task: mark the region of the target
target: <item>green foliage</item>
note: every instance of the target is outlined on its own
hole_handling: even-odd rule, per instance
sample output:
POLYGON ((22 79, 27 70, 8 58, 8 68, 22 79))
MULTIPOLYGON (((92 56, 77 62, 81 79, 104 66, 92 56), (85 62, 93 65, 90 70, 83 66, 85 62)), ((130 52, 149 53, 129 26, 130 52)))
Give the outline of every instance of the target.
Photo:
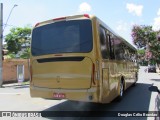
POLYGON ((30 48, 28 48, 21 54, 20 58, 26 59, 30 57, 30 48))
MULTIPOLYGON (((26 27, 22 28, 18 27, 17 28, 13 28, 11 29, 9 34, 7 36, 6 34, 5 41, 7 44, 8 55, 9 54, 16 54, 20 51, 22 50, 22 46, 29 45, 30 45, 31 37, 31 29, 30 27, 26 27)), ((29 56, 28 55, 26 55, 30 53, 26 53, 30 50, 26 50, 24 54, 23 52, 24 55, 21 56, 24 57, 25 55, 25 58, 29 56)))
POLYGON ((137 25, 133 26, 132 30, 132 34, 131 35, 133 39, 133 43, 139 48, 147 47, 146 46, 146 44, 149 43, 154 42, 152 41, 156 40, 157 37, 155 36, 157 35, 155 31, 152 30, 152 26, 140 26, 137 25))
MULTIPOLYGON (((152 54, 150 58, 148 58, 146 59, 149 59, 150 62, 155 63, 160 63, 160 41, 158 41, 157 37, 159 33, 157 31, 153 31, 152 28, 152 26, 141 26, 135 25, 135 27, 134 25, 132 29, 132 33, 131 35, 133 39, 133 43, 139 48, 144 49, 145 52, 149 51, 152 54)), ((139 51, 139 54, 142 56, 143 51, 139 51)), ((147 54, 143 54, 143 58, 145 58, 146 60, 145 56, 147 54)))
POLYGON ((145 50, 143 49, 139 50, 137 52, 140 56, 144 56, 145 54, 145 50))
POLYGON ((8 53, 10 54, 7 54, 6 58, 9 59, 15 58, 16 56, 16 55, 12 53, 8 53))

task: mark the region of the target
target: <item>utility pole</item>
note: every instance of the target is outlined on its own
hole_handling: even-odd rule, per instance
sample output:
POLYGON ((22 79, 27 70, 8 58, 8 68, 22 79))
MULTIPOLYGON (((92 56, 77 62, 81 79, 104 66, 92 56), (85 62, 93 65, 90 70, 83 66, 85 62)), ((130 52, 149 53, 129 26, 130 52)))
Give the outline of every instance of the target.
POLYGON ((3 42, 3 3, 0 3, 0 89, 2 87, 3 81, 3 76, 2 78, 3 75, 2 73, 3 67, 2 61, 3 63, 2 58, 2 51, 3 47, 2 42, 3 44, 2 40, 3 42))

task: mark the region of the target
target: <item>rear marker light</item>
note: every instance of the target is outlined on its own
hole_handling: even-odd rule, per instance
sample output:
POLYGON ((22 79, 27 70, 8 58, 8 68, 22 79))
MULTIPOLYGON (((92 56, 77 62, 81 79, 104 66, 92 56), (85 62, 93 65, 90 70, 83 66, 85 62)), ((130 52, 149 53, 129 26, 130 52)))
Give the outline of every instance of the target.
POLYGON ((34 26, 36 27, 41 23, 38 23, 34 26))
POLYGON ((90 18, 88 14, 84 14, 84 17, 90 18))
POLYGON ((52 20, 54 21, 63 20, 67 18, 65 17, 59 17, 61 18, 56 18, 52 20))

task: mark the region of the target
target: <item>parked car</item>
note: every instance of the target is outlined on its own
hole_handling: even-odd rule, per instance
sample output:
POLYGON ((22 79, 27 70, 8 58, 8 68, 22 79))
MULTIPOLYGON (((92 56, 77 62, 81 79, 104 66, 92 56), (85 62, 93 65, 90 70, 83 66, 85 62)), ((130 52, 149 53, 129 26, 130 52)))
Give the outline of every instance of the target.
POLYGON ((160 120, 160 88, 159 90, 157 86, 150 86, 149 89, 149 91, 153 92, 157 92, 158 93, 155 100, 155 111, 154 109, 155 113, 159 116, 155 117, 155 120, 160 120))
POLYGON ((148 72, 152 72, 156 73, 156 66, 152 65, 150 66, 148 66, 148 72))

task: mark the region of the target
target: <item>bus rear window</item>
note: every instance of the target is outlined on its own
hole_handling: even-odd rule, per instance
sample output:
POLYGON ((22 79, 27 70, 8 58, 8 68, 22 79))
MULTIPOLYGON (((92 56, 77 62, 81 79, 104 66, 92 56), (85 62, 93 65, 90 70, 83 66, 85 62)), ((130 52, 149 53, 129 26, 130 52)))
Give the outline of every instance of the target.
POLYGON ((69 21, 65 21, 57 22, 50 24, 45 25, 40 27, 35 28, 32 33, 32 40, 31 49, 32 55, 36 56, 49 54, 66 53, 86 53, 91 51, 92 49, 93 43, 92 32, 92 28, 91 21, 89 20, 73 20, 69 21))

